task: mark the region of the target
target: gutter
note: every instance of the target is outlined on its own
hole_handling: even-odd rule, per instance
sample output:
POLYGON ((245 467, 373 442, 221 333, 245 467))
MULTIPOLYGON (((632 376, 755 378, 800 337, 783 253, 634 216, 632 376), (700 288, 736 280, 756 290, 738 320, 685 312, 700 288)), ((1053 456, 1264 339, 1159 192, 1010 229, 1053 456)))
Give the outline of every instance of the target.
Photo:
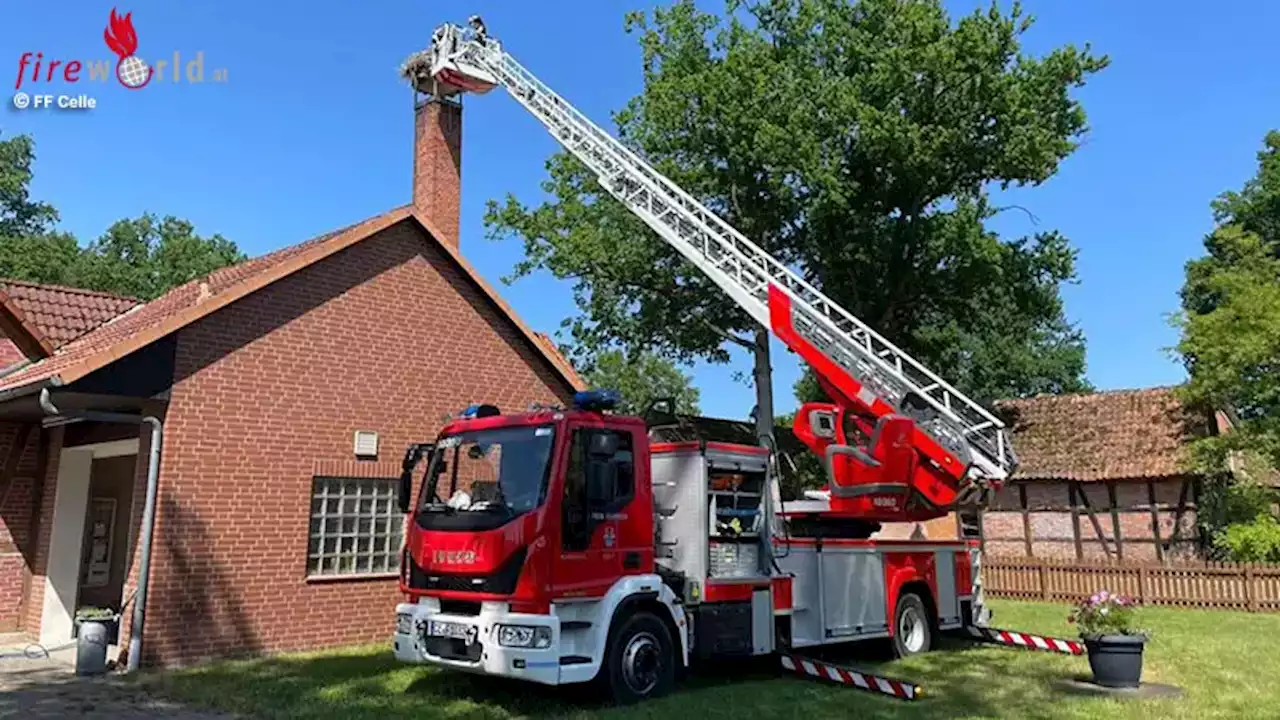
MULTIPOLYGON (((147 472, 147 484, 140 540, 141 546, 138 586, 135 593, 126 673, 134 673, 139 669, 141 654, 153 537, 160 457, 163 434, 163 423, 155 416, 111 412, 89 411, 73 411, 64 415, 53 403, 48 386, 40 387, 40 406, 47 416, 42 422, 43 427, 53 427, 81 421, 92 421, 117 424, 147 424, 151 426, 151 434, 147 472)), ((56 380, 48 384, 62 384, 56 380)))
POLYGON ((0 390, 0 403, 34 394, 37 392, 43 393, 46 389, 60 387, 64 384, 60 378, 55 375, 23 385, 5 390, 0 390))

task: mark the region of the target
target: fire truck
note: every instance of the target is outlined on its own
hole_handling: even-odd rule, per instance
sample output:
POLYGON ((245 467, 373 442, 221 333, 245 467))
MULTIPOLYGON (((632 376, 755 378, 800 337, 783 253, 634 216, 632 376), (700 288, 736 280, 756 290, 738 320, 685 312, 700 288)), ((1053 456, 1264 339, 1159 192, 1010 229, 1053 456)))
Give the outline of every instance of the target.
POLYGON ((487 403, 472 406, 447 422, 434 441, 408 448, 399 501, 408 518, 393 642, 397 659, 553 685, 596 682, 621 703, 661 695, 692 665, 709 659, 777 654, 786 668, 911 699, 919 692, 913 685, 831 666, 803 657, 804 649, 878 638, 889 640, 898 657, 926 652, 942 632, 959 630, 1000 643, 1042 645, 1044 639, 1017 641, 987 628, 977 547, 964 541, 885 541, 872 537, 886 523, 926 520, 987 501, 1017 466, 1002 422, 776 260, 590 120, 525 69, 473 17, 469 28, 447 23, 436 29, 430 48, 409 58, 402 70, 418 92, 445 97, 503 88, 598 177, 599 183, 808 364, 832 401, 802 405, 792 431, 825 465, 827 484, 792 501, 781 501, 774 447, 709 438, 662 439, 676 417, 671 403, 656 402, 642 418, 614 413, 617 397, 606 390, 578 393, 570 407, 538 407, 512 414, 487 403), (411 495, 413 473, 426 463, 417 497, 411 495))

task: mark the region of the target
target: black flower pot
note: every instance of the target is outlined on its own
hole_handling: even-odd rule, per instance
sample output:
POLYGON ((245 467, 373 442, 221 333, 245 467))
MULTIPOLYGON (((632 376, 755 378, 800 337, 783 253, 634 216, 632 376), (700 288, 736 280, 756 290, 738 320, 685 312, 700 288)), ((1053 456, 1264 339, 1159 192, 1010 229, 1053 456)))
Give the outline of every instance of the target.
POLYGON ((1146 640, 1145 636, 1103 635, 1097 637, 1084 639, 1090 665, 1095 683, 1104 687, 1123 688, 1139 687, 1143 664, 1143 652, 1146 640))

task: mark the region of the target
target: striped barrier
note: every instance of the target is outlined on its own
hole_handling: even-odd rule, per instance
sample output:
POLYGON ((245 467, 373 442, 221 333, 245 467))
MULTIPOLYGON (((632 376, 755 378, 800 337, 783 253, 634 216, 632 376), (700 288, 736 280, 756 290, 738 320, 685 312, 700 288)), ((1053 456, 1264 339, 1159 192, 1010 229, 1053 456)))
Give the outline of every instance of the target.
POLYGON ((922 688, 915 684, 865 673, 847 668, 793 655, 782 654, 781 659, 782 667, 799 675, 812 677, 906 700, 917 700, 923 693, 922 688))
POLYGON ((993 628, 967 626, 966 631, 970 637, 989 643, 1074 655, 1082 655, 1086 652, 1084 646, 1081 642, 993 628))

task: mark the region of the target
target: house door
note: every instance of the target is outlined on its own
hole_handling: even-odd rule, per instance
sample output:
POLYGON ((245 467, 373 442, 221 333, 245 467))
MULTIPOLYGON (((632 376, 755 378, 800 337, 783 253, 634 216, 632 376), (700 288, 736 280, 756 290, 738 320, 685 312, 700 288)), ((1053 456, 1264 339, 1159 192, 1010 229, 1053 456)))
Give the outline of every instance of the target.
POLYGON ((85 521, 80 567, 78 607, 94 607, 120 610, 131 550, 129 543, 136 456, 128 456, 94 459, 91 465, 89 495, 85 521))

